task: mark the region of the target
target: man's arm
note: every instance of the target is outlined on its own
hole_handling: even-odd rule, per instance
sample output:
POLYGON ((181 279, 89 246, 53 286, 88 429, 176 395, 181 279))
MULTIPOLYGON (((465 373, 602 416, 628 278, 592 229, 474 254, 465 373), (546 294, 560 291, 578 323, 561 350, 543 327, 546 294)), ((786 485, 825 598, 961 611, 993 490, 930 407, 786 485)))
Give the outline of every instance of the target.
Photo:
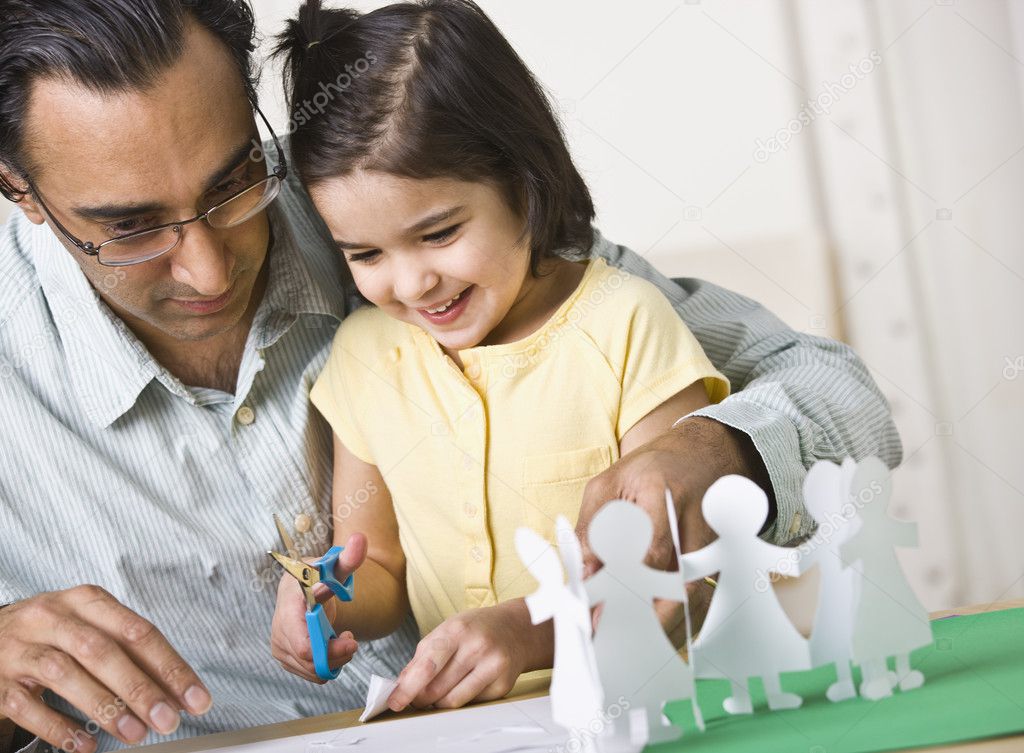
POLYGON ((860 360, 849 346, 830 339, 795 332, 757 302, 715 285, 695 279, 668 280, 634 252, 602 239, 597 245, 598 252, 614 266, 652 282, 666 295, 714 364, 730 380, 733 394, 723 402, 693 412, 683 423, 703 415, 746 435, 732 441, 747 466, 759 464, 749 453, 752 444, 768 477, 777 513, 764 535, 766 539, 783 545, 810 532, 813 522, 803 509, 801 487, 807 468, 819 459, 840 461, 847 455, 858 459, 875 454, 893 468, 902 458, 902 446, 886 400, 860 360))

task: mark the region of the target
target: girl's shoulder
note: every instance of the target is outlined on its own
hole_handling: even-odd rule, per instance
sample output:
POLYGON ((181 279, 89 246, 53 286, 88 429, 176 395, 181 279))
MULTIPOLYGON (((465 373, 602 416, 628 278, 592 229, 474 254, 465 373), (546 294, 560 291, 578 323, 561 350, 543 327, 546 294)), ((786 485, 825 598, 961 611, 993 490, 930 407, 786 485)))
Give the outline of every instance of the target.
POLYGON ((652 282, 610 265, 602 258, 596 257, 589 262, 587 271, 573 299, 566 318, 575 326, 598 332, 615 332, 635 326, 637 316, 648 322, 679 320, 672 304, 652 282))
POLYGON ((410 326, 389 316, 375 306, 367 304, 348 314, 339 326, 334 341, 334 347, 356 354, 363 353, 367 354, 385 352, 389 348, 401 345, 410 339, 410 326))

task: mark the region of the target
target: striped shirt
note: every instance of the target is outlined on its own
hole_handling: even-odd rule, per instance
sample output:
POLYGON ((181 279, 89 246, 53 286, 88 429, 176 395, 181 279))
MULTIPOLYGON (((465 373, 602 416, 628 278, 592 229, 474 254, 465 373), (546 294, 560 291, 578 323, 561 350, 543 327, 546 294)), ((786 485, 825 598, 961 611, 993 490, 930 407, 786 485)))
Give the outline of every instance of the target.
MULTIPOLYGON (((282 670, 270 654, 269 637, 279 575, 265 551, 279 545, 271 514, 282 515, 304 555, 321 555, 331 543, 331 433, 309 403, 309 392, 327 356, 334 332, 353 300, 346 297, 344 263, 303 190, 291 177, 270 212, 274 241, 268 256, 269 282, 245 348, 234 394, 186 386, 154 360, 139 340, 102 302, 72 257, 47 227, 34 225, 17 209, 0 230, 0 499, 0 604, 83 583, 96 583, 154 623, 207 683, 215 702, 203 717, 184 717, 175 738, 246 727, 361 706, 369 672, 394 676, 409 658, 417 635, 412 621, 387 639, 364 643, 338 680, 319 687, 282 670)), ((801 513, 800 488, 806 468, 817 459, 876 454, 896 466, 902 450, 886 402, 856 356, 843 344, 794 332, 752 300, 693 279, 669 281, 629 250, 600 238, 594 249, 611 264, 653 282, 667 297, 736 392, 722 403, 697 411, 750 434, 768 469, 776 492, 778 518, 765 537, 781 543, 810 531, 810 517, 801 513)), ((49 693, 47 702, 81 720, 83 716, 49 693)), ((100 751, 120 747, 116 739, 100 733, 100 751)))

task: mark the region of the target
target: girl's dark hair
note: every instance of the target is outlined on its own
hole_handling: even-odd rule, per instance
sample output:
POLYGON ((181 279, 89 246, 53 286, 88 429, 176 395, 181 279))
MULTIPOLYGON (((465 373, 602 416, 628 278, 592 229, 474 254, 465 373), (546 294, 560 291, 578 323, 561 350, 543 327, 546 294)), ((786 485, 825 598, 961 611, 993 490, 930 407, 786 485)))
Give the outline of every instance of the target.
MULTIPOLYGON (((255 46, 255 26, 253 12, 247 0, 0 0, 0 162, 16 175, 24 179, 28 171, 23 148, 23 124, 33 81, 47 77, 64 77, 102 93, 148 88, 155 82, 159 74, 175 63, 183 52, 187 18, 192 18, 226 44, 240 73, 250 102, 256 104, 256 78, 251 55, 255 46)), ((0 194, 17 202, 25 193, 0 175, 0 194)))
POLYGON ((588 188, 572 162, 562 131, 537 80, 486 14, 470 0, 424 0, 390 5, 362 15, 352 9, 324 9, 319 0, 307 0, 277 39, 275 54, 285 59, 285 92, 290 108, 291 154, 299 174, 307 186, 363 168, 416 179, 445 177, 474 182, 488 182, 500 188, 512 208, 525 218, 531 245, 531 266, 535 274, 541 258, 566 247, 586 251, 592 245, 594 208, 588 188))

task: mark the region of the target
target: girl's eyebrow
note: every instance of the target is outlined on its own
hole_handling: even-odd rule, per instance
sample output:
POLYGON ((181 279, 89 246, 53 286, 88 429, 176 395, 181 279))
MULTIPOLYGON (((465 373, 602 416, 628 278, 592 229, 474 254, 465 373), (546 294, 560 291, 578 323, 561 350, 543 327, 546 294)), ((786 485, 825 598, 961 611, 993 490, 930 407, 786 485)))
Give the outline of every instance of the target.
MULTIPOLYGON (((406 235, 414 235, 424 230, 448 219, 460 213, 465 210, 465 205, 460 205, 455 207, 447 208, 433 213, 422 218, 409 227, 404 231, 406 235)), ((339 250, 350 250, 362 248, 369 248, 369 244, 351 242, 335 238, 334 241, 339 250)))
POLYGON ((416 234, 426 229, 452 217, 464 210, 466 208, 460 205, 435 212, 421 219, 405 230, 406 235, 416 234))

